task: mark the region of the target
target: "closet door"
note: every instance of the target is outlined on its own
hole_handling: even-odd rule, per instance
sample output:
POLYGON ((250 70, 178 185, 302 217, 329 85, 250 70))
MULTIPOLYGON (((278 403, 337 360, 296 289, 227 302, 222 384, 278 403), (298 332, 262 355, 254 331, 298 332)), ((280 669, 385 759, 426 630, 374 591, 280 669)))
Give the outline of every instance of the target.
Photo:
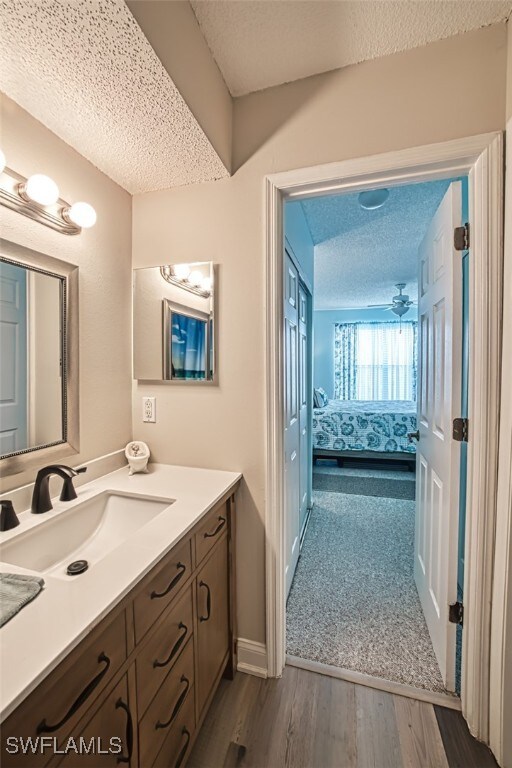
POLYGON ((285 521, 286 567, 285 573, 286 595, 288 595, 299 556, 300 526, 300 439, 301 435, 299 414, 300 406, 299 365, 299 279, 298 272, 288 254, 286 253, 284 279, 284 365, 285 409, 284 432, 285 468, 284 486, 285 500, 285 521))
POLYGON ((298 374, 299 402, 300 458, 300 486, 299 529, 301 533, 306 519, 309 499, 309 472, 311 464, 311 457, 308 450, 309 442, 309 413, 308 348, 309 344, 308 331, 308 297, 303 285, 299 282, 298 299, 298 363, 299 369, 298 374))

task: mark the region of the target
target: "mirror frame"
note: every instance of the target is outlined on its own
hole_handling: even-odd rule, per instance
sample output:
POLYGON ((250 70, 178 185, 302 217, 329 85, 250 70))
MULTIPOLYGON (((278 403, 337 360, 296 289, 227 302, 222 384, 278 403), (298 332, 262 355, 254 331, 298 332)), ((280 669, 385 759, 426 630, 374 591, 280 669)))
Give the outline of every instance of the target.
POLYGON ((64 288, 62 292, 62 354, 63 376, 62 401, 62 440, 22 450, 0 457, 0 473, 4 476, 16 474, 36 466, 43 466, 59 458, 79 452, 79 345, 78 302, 79 298, 77 266, 1 238, 0 239, 0 255, 5 261, 62 279, 64 288))

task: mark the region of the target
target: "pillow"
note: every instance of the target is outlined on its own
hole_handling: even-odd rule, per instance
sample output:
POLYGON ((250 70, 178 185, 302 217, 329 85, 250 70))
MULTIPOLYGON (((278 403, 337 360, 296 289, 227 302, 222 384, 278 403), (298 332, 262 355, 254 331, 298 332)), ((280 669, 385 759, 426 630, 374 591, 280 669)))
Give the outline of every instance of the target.
POLYGON ((313 404, 315 408, 322 408, 328 405, 328 398, 326 393, 323 388, 314 388, 314 396, 313 400, 314 400, 313 404))

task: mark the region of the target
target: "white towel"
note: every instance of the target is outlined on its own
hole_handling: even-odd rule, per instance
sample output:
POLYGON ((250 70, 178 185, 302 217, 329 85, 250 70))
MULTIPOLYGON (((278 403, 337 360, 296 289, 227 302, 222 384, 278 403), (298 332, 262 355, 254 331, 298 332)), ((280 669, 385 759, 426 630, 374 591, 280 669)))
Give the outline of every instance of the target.
POLYGON ((36 597, 43 588, 44 582, 43 578, 20 574, 16 574, 0 573, 0 627, 2 626, 21 610, 24 606, 36 597))

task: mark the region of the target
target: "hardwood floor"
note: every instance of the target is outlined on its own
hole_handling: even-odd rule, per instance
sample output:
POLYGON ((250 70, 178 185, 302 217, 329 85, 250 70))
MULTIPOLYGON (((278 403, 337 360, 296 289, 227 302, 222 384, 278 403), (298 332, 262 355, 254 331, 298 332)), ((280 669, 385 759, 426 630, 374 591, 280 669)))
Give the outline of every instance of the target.
POLYGON ((238 672, 234 681, 222 681, 187 764, 188 768, 491 768, 497 765, 490 751, 472 738, 460 713, 297 668, 286 666, 283 678, 265 680, 238 672))

